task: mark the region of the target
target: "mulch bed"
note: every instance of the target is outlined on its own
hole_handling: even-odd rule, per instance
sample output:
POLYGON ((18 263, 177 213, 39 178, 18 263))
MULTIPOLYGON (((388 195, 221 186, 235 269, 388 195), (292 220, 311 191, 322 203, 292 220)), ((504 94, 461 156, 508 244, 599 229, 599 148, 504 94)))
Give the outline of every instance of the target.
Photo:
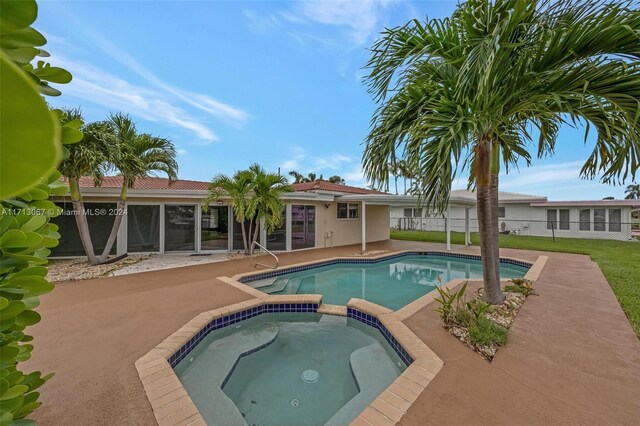
MULTIPOLYGON (((485 315, 489 319, 508 330, 518 314, 527 297, 523 294, 518 292, 504 291, 505 301, 500 305, 493 305, 485 315)), ((455 323, 449 323, 442 326, 463 343, 489 361, 493 359, 500 345, 493 343, 486 345, 477 345, 470 341, 468 328, 462 325, 455 323)), ((484 289, 480 288, 477 293, 472 299, 478 299, 482 301, 484 289)))
POLYGON ((150 255, 130 255, 125 258, 111 263, 98 265, 90 265, 85 258, 50 260, 47 266, 48 270, 47 279, 54 283, 70 282, 96 278, 107 276, 114 271, 139 262, 148 259, 150 255))

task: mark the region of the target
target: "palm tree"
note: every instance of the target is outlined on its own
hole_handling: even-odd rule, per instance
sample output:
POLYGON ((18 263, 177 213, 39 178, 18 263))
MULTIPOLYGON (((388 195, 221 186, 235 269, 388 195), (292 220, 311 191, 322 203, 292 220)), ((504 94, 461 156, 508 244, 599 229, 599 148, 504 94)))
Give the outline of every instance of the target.
MULTIPOLYGON (((115 153, 115 142, 111 137, 108 126, 103 122, 98 122, 85 125, 81 129, 84 135, 81 142, 67 146, 68 155, 60 164, 58 169, 63 176, 67 178, 69 185, 72 204, 75 212, 74 216, 82 244, 90 264, 95 265, 100 262, 95 254, 87 221, 87 211, 84 204, 79 181, 82 176, 92 176, 95 185, 99 186, 105 175, 111 168, 109 161, 115 153)), ((77 119, 82 120, 81 109, 64 109, 63 123, 77 119)))
POLYGON ((625 193, 626 194, 625 199, 640 199, 640 184, 633 183, 633 184, 627 186, 625 193))
POLYGON ((463 170, 469 169, 469 187, 476 187, 485 299, 494 305, 504 300, 499 281, 498 216, 498 175, 502 164, 507 171, 521 159, 528 164, 531 158, 527 145, 534 144, 538 157, 553 153, 558 132, 563 123, 574 127, 586 123, 597 132, 596 146, 581 170, 582 177, 593 178, 598 173, 604 183, 623 181, 630 175, 632 179, 640 164, 640 69, 638 43, 640 28, 640 11, 629 2, 576 1, 470 0, 459 5, 451 17, 422 23, 414 20, 404 26, 386 30, 373 47, 369 63, 368 88, 379 106, 374 115, 363 158, 365 174, 370 181, 388 185, 389 177, 388 163, 395 162, 397 152, 415 168, 418 175, 414 187, 420 190, 420 202, 441 212, 446 208, 453 179, 463 170), (539 135, 534 141, 531 128, 536 128, 539 135))
POLYGON ((176 158, 176 150, 174 145, 170 140, 145 133, 141 134, 137 133, 135 124, 127 114, 111 114, 107 122, 108 128, 116 143, 116 150, 109 160, 113 167, 118 170, 123 179, 114 222, 102 254, 97 258, 100 263, 107 261, 123 219, 128 188, 133 188, 137 179, 155 174, 155 172, 162 172, 167 175, 170 183, 177 179, 178 165, 176 158))
POLYGON ((300 183, 304 182, 304 176, 300 173, 295 170, 293 170, 289 172, 289 175, 293 177, 294 179, 294 183, 300 183))
POLYGON ((237 172, 232 176, 221 174, 216 175, 211 182, 208 196, 205 200, 203 208, 207 212, 210 203, 224 198, 228 198, 233 209, 235 219, 241 226, 242 235, 245 254, 251 254, 253 242, 257 241, 260 222, 269 234, 282 224, 283 218, 282 212, 284 207, 280 197, 283 192, 287 192, 292 190, 286 178, 276 173, 266 173, 264 169, 257 164, 253 164, 249 169, 237 172))
POLYGON ((345 179, 342 178, 338 175, 333 175, 335 176, 331 176, 328 180, 329 182, 342 185, 345 185, 346 183, 345 179))
POLYGON ((284 219, 283 215, 284 205, 281 199, 281 195, 292 190, 285 178, 275 173, 266 173, 264 169, 258 164, 252 164, 249 169, 252 175, 252 195, 248 202, 246 217, 250 218, 249 235, 253 226, 253 234, 249 245, 251 253, 253 248, 253 244, 258 238, 258 232, 261 224, 267 233, 271 233, 281 225, 284 219))
POLYGON ((237 172, 232 176, 221 174, 216 175, 212 180, 209 187, 209 193, 203 205, 203 210, 207 212, 211 202, 215 202, 223 198, 228 198, 233 209, 235 219, 241 226, 244 249, 247 255, 249 252, 249 244, 247 239, 246 220, 247 222, 248 199, 252 190, 253 180, 253 174, 247 170, 237 172))

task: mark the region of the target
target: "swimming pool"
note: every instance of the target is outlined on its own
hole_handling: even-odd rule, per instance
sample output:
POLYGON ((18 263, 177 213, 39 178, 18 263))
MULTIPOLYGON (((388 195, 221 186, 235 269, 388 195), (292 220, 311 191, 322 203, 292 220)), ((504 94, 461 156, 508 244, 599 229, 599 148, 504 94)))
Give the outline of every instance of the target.
MULTIPOLYGON (((351 298, 361 298, 391 309, 396 310, 434 290, 440 277, 443 284, 455 278, 482 278, 482 265, 479 256, 438 253, 425 253, 418 252, 391 256, 380 259, 340 259, 313 265, 309 265, 243 277, 240 281, 269 294, 323 294, 322 302, 327 304, 346 305, 351 298)), ((515 278, 524 276, 530 265, 509 259, 501 259, 500 274, 502 278, 515 278)))
POLYGON ((378 330, 355 319, 314 313, 268 313, 248 319, 210 333, 175 367, 175 372, 207 423, 230 425, 323 425, 347 425, 406 369, 406 364, 378 330))

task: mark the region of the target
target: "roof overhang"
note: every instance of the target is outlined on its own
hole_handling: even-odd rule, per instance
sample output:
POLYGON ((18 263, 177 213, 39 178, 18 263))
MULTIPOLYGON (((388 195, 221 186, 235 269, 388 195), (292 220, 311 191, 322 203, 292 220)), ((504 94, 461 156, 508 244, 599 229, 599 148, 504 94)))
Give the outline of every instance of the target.
MULTIPOLYGON (((365 202, 366 204, 377 205, 401 206, 414 205, 418 205, 418 197, 407 195, 394 195, 390 194, 384 195, 380 194, 351 194, 338 197, 337 201, 348 201, 365 202)), ((462 196, 451 196, 449 203, 453 206, 473 206, 477 203, 474 198, 462 196)))
MULTIPOLYGON (((203 200, 209 195, 209 191, 205 190, 185 190, 163 189, 129 189, 127 192, 127 198, 154 198, 177 199, 190 199, 203 200)), ((284 201, 293 200, 309 201, 332 202, 335 200, 335 195, 323 194, 311 192, 284 192, 281 197, 284 201)), ((81 189, 82 195, 86 197, 107 198, 119 197, 121 188, 90 187, 81 189)), ((224 195, 221 199, 227 199, 224 195)))
POLYGON ((590 201, 558 201, 536 202, 529 204, 533 207, 621 207, 640 208, 640 200, 594 200, 590 201))

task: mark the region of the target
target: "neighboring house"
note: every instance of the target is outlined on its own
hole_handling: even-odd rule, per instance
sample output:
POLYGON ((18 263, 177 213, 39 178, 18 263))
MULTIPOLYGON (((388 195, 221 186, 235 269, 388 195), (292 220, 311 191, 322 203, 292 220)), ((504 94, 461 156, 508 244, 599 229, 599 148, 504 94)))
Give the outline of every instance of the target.
MULTIPOLYGON (((633 237, 631 212, 640 209, 640 200, 552 201, 548 201, 546 197, 508 192, 499 192, 499 206, 500 228, 501 232, 523 235, 627 240, 633 237)), ((417 199, 413 202, 403 206, 392 207, 390 224, 392 228, 432 230, 444 231, 447 225, 446 214, 438 215, 417 207, 417 199)), ((462 232, 465 230, 465 213, 469 214, 471 232, 478 232, 477 214, 475 207, 469 210, 450 204, 450 230, 462 232)), ((475 200, 475 192, 463 190, 455 190, 450 193, 452 197, 467 197, 475 200)))
MULTIPOLYGON (((202 210, 203 201, 208 194, 208 182, 179 180, 170 185, 166 178, 139 178, 134 187, 128 191, 127 214, 119 230, 113 254, 136 253, 185 253, 198 254, 219 251, 243 251, 240 223, 233 219, 233 210, 223 198, 212 204, 207 213, 202 210)), ((286 208, 286 219, 281 228, 268 235, 262 231, 259 241, 270 250, 285 251, 359 244, 365 249, 365 243, 389 239, 389 214, 391 205, 406 204, 409 199, 376 191, 322 181, 292 184, 294 192, 284 193, 283 198, 286 208)), ((80 182, 94 245, 99 252, 103 248, 113 223, 116 205, 122 181, 119 176, 105 178, 100 187, 95 187, 91 178, 82 178, 80 182)), ((69 197, 54 197, 54 201, 66 212, 52 221, 60 226, 60 245, 52 250, 52 256, 83 256, 84 252, 78 233, 69 197)))

